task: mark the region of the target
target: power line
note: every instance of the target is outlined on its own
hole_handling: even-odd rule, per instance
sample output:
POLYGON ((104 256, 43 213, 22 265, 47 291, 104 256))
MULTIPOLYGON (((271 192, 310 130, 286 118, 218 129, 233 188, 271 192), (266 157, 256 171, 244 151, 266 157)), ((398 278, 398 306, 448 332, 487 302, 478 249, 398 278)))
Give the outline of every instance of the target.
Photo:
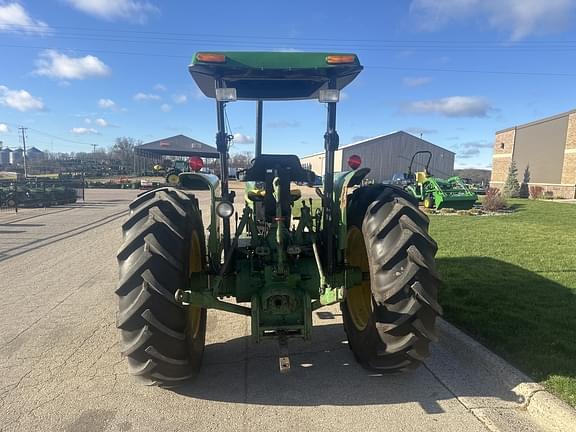
POLYGON ((428 68, 392 67, 394 66, 366 66, 366 68, 375 69, 380 69, 404 71, 425 72, 439 72, 460 73, 483 74, 508 75, 512 75, 541 76, 568 77, 575 77, 576 74, 566 73, 542 72, 516 71, 505 71, 485 70, 463 69, 450 69, 428 68))
MULTIPOLYGON (((473 69, 453 69, 431 68, 421 68, 399 67, 380 65, 372 65, 368 64, 363 66, 367 69, 379 69, 405 71, 422 72, 440 72, 459 73, 484 74, 526 76, 542 76, 565 77, 576 77, 575 73, 561 73, 537 71, 501 71, 473 69)), ((116 55, 130 55, 148 57, 160 57, 184 59, 190 59, 190 56, 174 55, 145 52, 111 51, 112 50, 65 48, 59 47, 0 44, 0 47, 25 48, 38 49, 50 49, 69 50, 79 52, 83 52, 100 53, 116 55)))
POLYGON ((119 55, 132 55, 137 56, 160 57, 170 58, 189 59, 191 58, 191 55, 186 56, 180 55, 158 54, 156 53, 134 52, 120 51, 114 51, 98 49, 92 49, 72 48, 66 47, 44 46, 17 45, 15 44, 0 44, 0 47, 15 48, 25 48, 47 50, 52 49, 72 51, 81 52, 88 52, 108 54, 119 55))
MULTIPOLYGON (((426 40, 380 39, 320 38, 311 38, 303 37, 295 38, 279 36, 261 35, 229 35, 221 34, 145 31, 68 27, 63 26, 51 28, 43 33, 58 39, 70 39, 107 42, 134 43, 187 44, 193 43, 227 47, 234 46, 254 46, 272 48, 278 48, 279 44, 287 44, 310 49, 318 47, 321 51, 331 46, 337 49, 350 49, 358 51, 417 50, 467 51, 476 50, 492 51, 497 50, 509 50, 532 51, 537 50, 556 51, 571 51, 576 49, 576 41, 564 40, 506 42, 498 41, 426 40), (71 32, 58 32, 53 29, 73 30, 71 32)), ((0 25, 0 29, 12 30, 16 26, 8 25, 0 25)), ((16 28, 37 28, 32 25, 23 25, 16 28)))
MULTIPOLYGON (((361 45, 349 42, 336 42, 312 43, 292 40, 290 44, 293 48, 324 51, 331 49, 342 51, 371 52, 402 51, 408 50, 433 52, 437 51, 446 52, 518 52, 522 53, 543 51, 548 52, 571 52, 576 50, 575 43, 565 44, 551 43, 531 45, 505 44, 471 44, 465 43, 441 44, 419 43, 421 44, 399 43, 372 45, 361 45)), ((173 46, 177 45, 188 46, 195 44, 205 47, 242 48, 248 47, 278 49, 282 42, 275 43, 270 41, 232 40, 190 39, 160 38, 133 38, 129 39, 111 35, 103 37, 83 34, 81 35, 56 35, 54 39, 65 40, 90 41, 129 44, 156 44, 173 46)))
POLYGON ((89 146, 93 146, 97 144, 76 141, 61 137, 45 132, 29 127, 28 129, 40 134, 43 135, 62 141, 74 144, 84 145, 89 146))
MULTIPOLYGON (((574 40, 525 41, 509 42, 478 40, 460 41, 435 39, 437 40, 399 39, 368 39, 338 38, 300 37, 296 38, 287 36, 253 35, 202 33, 174 32, 166 32, 143 30, 135 30, 64 26, 51 26, 48 30, 44 31, 45 34, 52 35, 58 34, 52 29, 71 30, 79 31, 82 35, 88 32, 104 33, 107 34, 116 33, 134 35, 153 35, 166 36, 203 37, 229 39, 235 40, 244 39, 267 40, 295 42, 302 41, 354 42, 377 43, 416 43, 425 44, 429 43, 448 44, 460 44, 464 43, 475 44, 500 44, 529 45, 576 43, 574 40)), ((11 30, 15 28, 30 29, 39 27, 34 25, 14 25, 3 24, 0 28, 11 30)))

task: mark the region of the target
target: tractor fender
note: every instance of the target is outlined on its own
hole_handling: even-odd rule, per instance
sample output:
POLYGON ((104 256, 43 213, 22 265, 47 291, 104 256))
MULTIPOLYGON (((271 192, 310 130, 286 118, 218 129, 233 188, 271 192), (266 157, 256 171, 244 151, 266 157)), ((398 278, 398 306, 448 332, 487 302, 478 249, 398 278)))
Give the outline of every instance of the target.
POLYGON ((333 197, 334 203, 334 210, 338 209, 338 230, 339 234, 338 239, 338 248, 341 250, 345 249, 345 243, 347 228, 347 206, 348 188, 359 185, 370 171, 370 168, 362 168, 352 171, 347 171, 336 173, 334 175, 334 193, 333 197))
POLYGON ((221 200, 220 193, 220 180, 216 175, 203 173, 191 172, 184 172, 179 174, 179 182, 182 189, 199 191, 206 190, 210 190, 210 221, 208 243, 208 248, 211 253, 216 253, 218 250, 219 234, 219 219, 216 213, 216 208, 217 202, 221 200))
POLYGON ((360 184, 365 177, 370 172, 370 168, 362 168, 352 171, 347 171, 336 173, 334 175, 334 189, 333 187, 334 194, 333 198, 335 203, 341 208, 346 208, 346 189, 360 184), (344 205, 342 205, 342 201, 344 201, 344 205))
POLYGON ((220 182, 218 177, 212 174, 201 173, 193 172, 184 172, 179 174, 180 182, 181 186, 186 189, 191 190, 210 190, 214 195, 219 187, 220 182))

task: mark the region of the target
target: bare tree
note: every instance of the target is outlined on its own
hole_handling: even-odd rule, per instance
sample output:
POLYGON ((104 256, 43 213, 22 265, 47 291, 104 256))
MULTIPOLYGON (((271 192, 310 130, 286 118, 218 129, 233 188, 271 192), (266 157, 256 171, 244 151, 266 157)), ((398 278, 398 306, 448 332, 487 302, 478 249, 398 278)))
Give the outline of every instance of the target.
POLYGON ((116 139, 116 140, 111 150, 112 157, 120 161, 124 167, 129 168, 133 167, 134 159, 134 155, 135 147, 141 144, 141 141, 135 139, 130 137, 120 137, 116 139))
POLYGON ((230 156, 230 168, 243 169, 248 168, 253 158, 253 154, 250 152, 244 152, 240 153, 236 153, 230 156))

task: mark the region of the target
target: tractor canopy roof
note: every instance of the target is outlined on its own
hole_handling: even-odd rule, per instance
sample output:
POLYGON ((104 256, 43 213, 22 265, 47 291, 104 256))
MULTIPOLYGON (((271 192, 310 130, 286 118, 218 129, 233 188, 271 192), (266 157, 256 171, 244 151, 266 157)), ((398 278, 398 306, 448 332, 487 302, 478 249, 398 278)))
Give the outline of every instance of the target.
POLYGON ((337 89, 342 89, 354 79, 363 68, 355 54, 318 53, 302 52, 214 52, 198 52, 194 57, 189 71, 202 92, 208 97, 214 98, 217 84, 221 87, 236 88, 237 100, 296 100, 317 98, 319 90, 327 88, 329 80, 334 80, 337 89))

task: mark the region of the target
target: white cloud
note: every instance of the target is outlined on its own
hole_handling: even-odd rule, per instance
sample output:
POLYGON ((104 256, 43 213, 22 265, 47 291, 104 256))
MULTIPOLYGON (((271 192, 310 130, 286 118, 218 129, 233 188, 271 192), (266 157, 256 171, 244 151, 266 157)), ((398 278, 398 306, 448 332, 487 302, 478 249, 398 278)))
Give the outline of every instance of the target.
POLYGON ((474 158, 480 155, 482 149, 491 149, 494 145, 490 142, 482 140, 478 141, 470 141, 462 143, 458 146, 456 153, 458 158, 463 159, 467 159, 474 158))
POLYGON ((70 132, 76 135, 96 135, 100 133, 95 129, 93 128, 78 127, 75 127, 70 130, 70 132))
POLYGON ((234 137, 233 139, 235 144, 250 144, 254 143, 254 139, 252 136, 246 135, 239 133, 234 133, 234 137))
POLYGON ((362 135, 355 135, 351 137, 351 140, 353 143, 366 140, 373 137, 362 135))
POLYGON ((152 88, 156 91, 167 91, 167 87, 165 85, 158 83, 152 88))
POLYGON ((278 120, 280 121, 276 121, 268 122, 266 126, 270 128, 277 128, 281 129, 286 128, 295 128, 300 127, 300 122, 296 121, 278 120))
POLYGON ((15 2, 11 3, 0 4, 0 32, 16 32, 34 34, 50 32, 50 28, 46 23, 31 18, 23 6, 15 2))
POLYGON ((90 125, 94 124, 100 127, 104 128, 113 126, 106 120, 102 118, 97 118, 93 119, 93 118, 86 117, 84 120, 85 124, 90 125))
POLYGON ((492 148, 493 144, 489 142, 485 141, 469 141, 471 142, 466 142, 461 144, 461 147, 466 148, 492 148))
POLYGON ((110 21, 121 19, 133 22, 145 23, 149 14, 158 12, 157 8, 147 1, 135 0, 66 0, 71 6, 85 13, 98 18, 110 21))
POLYGON ((161 99, 162 98, 158 95, 150 93, 146 93, 140 92, 136 94, 135 94, 133 98, 136 101, 153 101, 151 100, 157 101, 161 99))
POLYGON ((168 112, 172 110, 172 106, 168 104, 162 104, 160 107, 160 109, 164 112, 168 112))
POLYGON ((182 104, 186 103, 188 99, 186 95, 184 94, 176 94, 172 96, 172 100, 177 104, 182 104))
POLYGON ((0 105, 15 109, 22 112, 31 111, 38 111, 44 109, 44 104, 41 98, 37 98, 33 96, 27 91, 22 89, 20 90, 12 90, 5 86, 0 85, 0 105))
POLYGON ((404 130, 404 131, 417 136, 433 134, 439 132, 435 129, 416 127, 410 127, 405 129, 404 130))
POLYGON ((403 84, 408 87, 417 87, 428 84, 432 81, 432 78, 428 77, 405 77, 403 80, 403 84))
POLYGON ((0 123, 0 133, 9 133, 10 131, 9 126, 4 123, 0 123))
POLYGON ((576 9, 576 3, 572 0, 437 0, 413 0, 410 6, 410 12, 418 21, 422 30, 436 30, 454 21, 478 20, 487 22, 491 27, 509 34, 513 40, 518 40, 533 34, 551 33, 563 30, 571 21, 571 17, 576 9))
POLYGON ((402 109, 404 112, 415 113, 430 113, 439 114, 448 117, 486 117, 492 108, 488 101, 482 97, 464 96, 454 96, 439 99, 415 101, 403 104, 402 109))
POLYGON ((271 51, 280 52, 301 52, 301 50, 299 49, 294 48, 290 47, 278 47, 280 48, 275 48, 271 51))
POLYGON ((36 75, 65 80, 81 80, 92 77, 98 77, 107 76, 111 73, 110 68, 97 57, 90 55, 82 57, 70 57, 55 50, 50 49, 42 52, 36 63, 37 68, 34 72, 36 75))
POLYGON ((114 109, 117 107, 115 102, 113 100, 105 98, 101 98, 100 100, 99 98, 98 105, 99 107, 105 109, 114 109))

